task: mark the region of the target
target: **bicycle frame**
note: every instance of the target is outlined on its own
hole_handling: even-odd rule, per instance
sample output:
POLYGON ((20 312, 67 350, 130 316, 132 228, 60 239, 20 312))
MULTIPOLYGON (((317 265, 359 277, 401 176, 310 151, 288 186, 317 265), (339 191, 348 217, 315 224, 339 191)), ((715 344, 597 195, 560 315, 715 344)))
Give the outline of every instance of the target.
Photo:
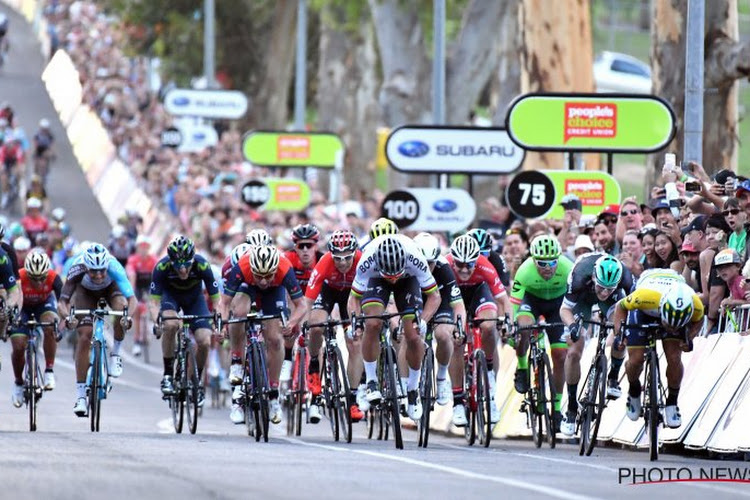
POLYGON ((52 327, 56 332, 58 323, 57 320, 50 322, 39 322, 33 319, 25 321, 24 325, 31 330, 27 337, 27 343, 25 351, 24 378, 24 399, 29 410, 29 417, 30 431, 36 431, 37 427, 36 418, 37 403, 42 396, 44 391, 41 385, 44 377, 38 358, 39 353, 38 348, 38 338, 43 337, 44 333, 43 328, 48 327, 52 327))

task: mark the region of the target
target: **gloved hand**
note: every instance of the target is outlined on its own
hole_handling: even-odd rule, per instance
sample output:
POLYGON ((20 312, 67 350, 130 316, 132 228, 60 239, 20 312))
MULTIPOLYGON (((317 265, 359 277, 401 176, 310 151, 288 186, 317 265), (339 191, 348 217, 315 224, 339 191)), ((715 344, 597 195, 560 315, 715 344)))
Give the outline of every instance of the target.
POLYGON ((122 316, 120 319, 120 324, 124 330, 129 330, 132 326, 132 319, 128 316, 122 316))
POLYGON ((420 334, 420 335, 425 336, 427 332, 427 328, 428 328, 427 322, 420 318, 419 320, 418 327, 420 334))
POLYGON ((568 325, 567 330, 568 328, 568 333, 572 342, 575 343, 579 339, 580 331, 579 332, 580 327, 579 323, 575 322, 570 325, 568 325))
POLYGON ((154 335, 157 340, 162 338, 163 330, 160 325, 154 324, 152 328, 153 335, 154 335))

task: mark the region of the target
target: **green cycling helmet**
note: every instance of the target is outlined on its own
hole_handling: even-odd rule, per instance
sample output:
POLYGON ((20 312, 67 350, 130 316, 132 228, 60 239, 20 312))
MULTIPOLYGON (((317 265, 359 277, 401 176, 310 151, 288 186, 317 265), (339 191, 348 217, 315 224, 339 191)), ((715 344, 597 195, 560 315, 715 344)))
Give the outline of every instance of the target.
POLYGON ((547 234, 542 234, 533 239, 530 246, 530 255, 536 260, 549 260, 556 259, 562 254, 560 245, 556 238, 547 234))
POLYGON ((476 240, 479 245, 480 251, 484 256, 492 250, 492 239, 488 232, 484 229, 480 228, 470 229, 466 234, 470 236, 476 240))
POLYGON ((399 228, 394 222, 387 218, 381 217, 372 223, 369 234, 370 239, 374 239, 380 236, 385 235, 394 235, 399 233, 399 228))
POLYGON ((623 272, 622 265, 616 258, 610 255, 605 255, 596 260, 594 268, 594 279, 595 283, 604 288, 614 288, 618 286, 621 280, 623 272))

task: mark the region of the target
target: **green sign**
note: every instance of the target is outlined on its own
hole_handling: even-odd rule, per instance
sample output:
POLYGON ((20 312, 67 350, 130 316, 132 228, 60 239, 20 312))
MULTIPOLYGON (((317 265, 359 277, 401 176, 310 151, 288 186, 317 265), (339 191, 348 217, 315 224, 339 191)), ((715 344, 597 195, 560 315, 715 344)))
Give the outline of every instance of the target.
POLYGON ((549 212, 545 214, 545 218, 561 219, 564 215, 564 209, 560 204, 564 196, 568 194, 575 194, 581 201, 583 214, 597 215, 608 205, 620 203, 621 191, 619 184, 615 178, 606 173, 598 171, 581 171, 547 170, 543 172, 551 180, 554 186, 555 200, 549 212))
POLYGON ((344 147, 340 138, 333 133, 284 132, 274 131, 251 131, 245 135, 242 146, 245 159, 254 164, 262 166, 334 168, 339 152, 343 152, 344 147))
POLYGON ((267 211, 302 211, 309 205, 310 197, 310 188, 303 180, 289 178, 265 178, 263 179, 254 179, 246 183, 241 190, 241 197, 246 204, 256 209, 261 208, 267 211))
POLYGON ((659 151, 667 146, 675 134, 675 119, 673 111, 667 102, 655 96, 645 95, 596 94, 527 94, 514 101, 507 115, 506 126, 512 141, 524 149, 542 151, 639 152, 643 153, 659 151))

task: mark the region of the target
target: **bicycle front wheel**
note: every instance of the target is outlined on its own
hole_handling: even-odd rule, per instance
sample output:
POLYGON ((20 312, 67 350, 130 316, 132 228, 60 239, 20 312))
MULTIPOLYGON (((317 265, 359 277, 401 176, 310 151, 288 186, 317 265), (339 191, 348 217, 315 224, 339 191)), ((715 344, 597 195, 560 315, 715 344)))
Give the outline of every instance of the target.
POLYGON ((385 359, 384 367, 385 377, 385 382, 387 395, 384 395, 390 416, 390 422, 393 427, 393 432, 396 449, 403 449, 403 444, 400 420, 399 399, 396 384, 396 363, 395 352, 391 347, 385 349, 384 355, 385 359))
POLYGON ((646 376, 648 405, 645 405, 647 411, 646 415, 649 439, 649 452, 650 460, 654 461, 658 460, 658 430, 660 418, 659 411, 659 376, 657 355, 655 350, 650 350, 647 361, 646 376))
POLYGON ((100 342, 95 341, 92 347, 93 351, 91 371, 91 377, 89 383, 89 405, 90 427, 92 432, 99 432, 99 417, 101 401, 100 387, 102 376, 102 347, 100 342))
POLYGON ((184 397, 184 373, 185 369, 184 364, 184 356, 178 352, 173 365, 173 379, 174 389, 168 400, 172 414, 173 421, 173 425, 177 434, 181 433, 183 428, 185 408, 184 397))
POLYGON ((420 381, 419 396, 421 400, 423 411, 422 415, 418 423, 418 447, 428 447, 430 427, 430 418, 434 400, 434 394, 435 390, 434 383, 434 358, 432 348, 428 346, 425 350, 420 377, 420 381))
POLYGON ((591 400, 593 412, 593 425, 590 429, 586 451, 586 456, 590 456, 595 447, 599 428, 603 412, 606 405, 607 365, 606 357, 602 355, 598 362, 597 377, 594 382, 593 391, 594 399, 591 400))
POLYGON ((28 340, 27 351, 25 385, 25 395, 29 412, 29 427, 31 432, 36 431, 37 425, 36 421, 37 411, 37 393, 40 383, 38 378, 37 351, 28 340))
POLYGON ((492 435, 491 410, 490 411, 491 397, 487 364, 485 354, 482 350, 475 351, 475 370, 476 376, 475 380, 476 386, 476 400, 477 404, 476 419, 477 432, 480 444, 485 447, 489 447, 492 435))
POLYGON ((538 367, 539 373, 539 383, 540 399, 538 403, 542 412, 543 420, 546 436, 546 440, 551 448, 555 448, 556 443, 555 404, 556 395, 550 362, 547 353, 543 352, 540 358, 540 362, 538 367))
POLYGON ((464 388, 465 386, 464 396, 465 400, 464 405, 466 413, 467 424, 464 428, 465 437, 469 446, 471 446, 475 443, 476 437, 476 394, 474 393, 473 378, 473 366, 474 360, 470 360, 469 363, 465 363, 464 376, 464 388))
POLYGON ((599 374, 598 369, 599 364, 596 360, 590 367, 584 383, 582 392, 578 402, 578 422, 580 426, 579 455, 584 455, 589 445, 594 418, 594 414, 593 407, 599 374))
POLYGON ((352 437, 352 421, 349 406, 349 401, 350 389, 346 367, 343 357, 339 348, 335 347, 333 351, 332 361, 334 368, 333 372, 335 381, 333 393, 334 401, 334 407, 333 412, 338 415, 337 419, 339 424, 340 436, 346 443, 351 443, 352 437))
POLYGON ((305 398, 307 390, 306 376, 307 374, 307 352, 306 348, 298 348, 295 365, 296 373, 296 381, 293 385, 292 396, 291 401, 293 406, 292 410, 294 435, 301 436, 302 421, 302 417, 305 412, 305 398))
POLYGON ((197 425, 199 409, 198 404, 200 381, 198 375, 198 369, 194 344, 189 343, 187 349, 187 365, 186 384, 184 393, 185 395, 185 405, 187 413, 188 428, 191 434, 195 434, 197 430, 197 425))
POLYGON ((268 377, 263 346, 259 343, 254 345, 252 349, 253 369, 253 398, 255 401, 254 407, 256 422, 256 441, 259 441, 262 435, 264 442, 268 442, 269 422, 269 401, 268 399, 269 385, 268 377))

